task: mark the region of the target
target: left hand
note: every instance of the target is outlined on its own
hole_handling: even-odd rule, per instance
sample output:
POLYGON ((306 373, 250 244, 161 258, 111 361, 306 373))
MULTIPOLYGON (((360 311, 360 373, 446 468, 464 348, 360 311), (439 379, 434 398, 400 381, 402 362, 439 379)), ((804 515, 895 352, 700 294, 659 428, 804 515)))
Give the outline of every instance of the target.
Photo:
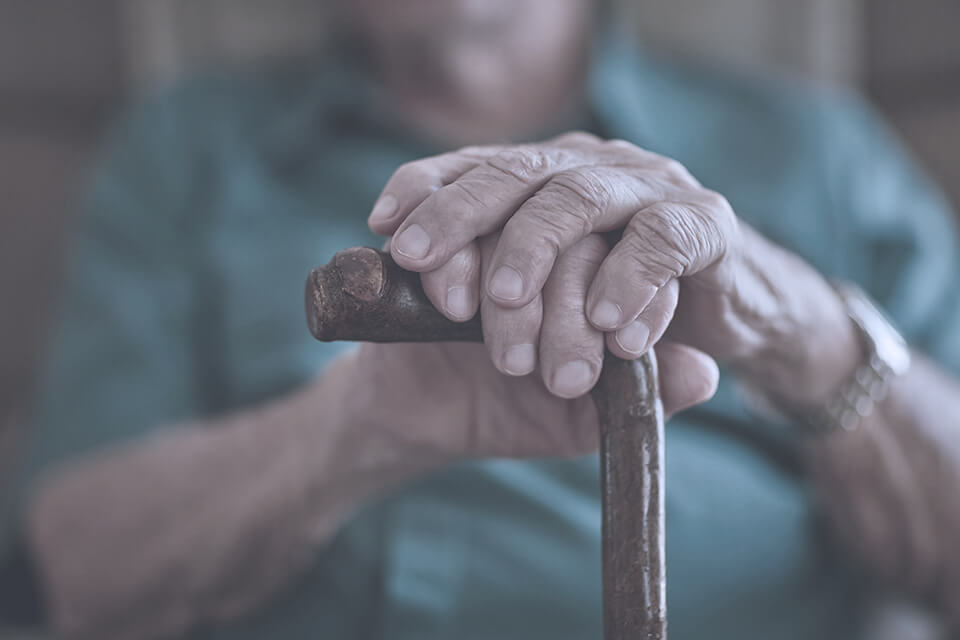
MULTIPOLYGON (((622 141, 604 141, 589 134, 573 133, 540 144, 468 148, 403 165, 390 179, 369 218, 373 231, 392 236, 391 253, 399 266, 422 273, 423 286, 436 307, 454 321, 472 318, 482 301, 486 342, 496 365, 504 374, 525 375, 539 365, 549 390, 566 398, 586 393, 596 381, 605 340, 548 327, 544 319, 559 311, 548 309, 551 289, 575 285, 551 282, 551 274, 562 255, 592 234, 623 230, 621 237, 599 264, 586 265, 582 308, 566 310, 586 318, 580 323, 605 336, 606 346, 617 356, 632 359, 641 356, 670 329, 670 337, 723 360, 741 361, 760 356, 774 334, 786 332, 786 341, 796 341, 803 318, 787 315, 794 310, 776 295, 779 288, 767 282, 786 273, 812 283, 812 299, 830 296, 828 287, 814 270, 766 242, 740 222, 725 197, 702 186, 681 164, 622 141), (536 353, 519 367, 510 365, 508 355, 520 344, 537 346, 536 353), (590 375, 563 376, 573 362, 590 375)), ((566 324, 576 329, 576 317, 566 324)))

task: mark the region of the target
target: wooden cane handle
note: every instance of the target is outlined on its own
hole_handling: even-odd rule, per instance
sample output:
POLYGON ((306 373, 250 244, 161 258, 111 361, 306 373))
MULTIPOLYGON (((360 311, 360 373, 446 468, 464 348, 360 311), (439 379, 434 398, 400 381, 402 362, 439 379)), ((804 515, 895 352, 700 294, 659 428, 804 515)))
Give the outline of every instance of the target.
POLYGON ((308 278, 306 294, 308 324, 314 337, 322 341, 409 342, 483 342, 479 315, 467 322, 459 323, 446 319, 428 300, 421 287, 419 274, 404 270, 395 264, 389 254, 368 248, 352 248, 337 253, 329 265, 314 269, 308 278))
MULTIPOLYGON (((652 354, 630 363, 606 353, 602 374, 592 394, 598 409, 601 437, 604 634, 605 640, 662 640, 666 638, 666 604, 663 418, 658 388, 656 364, 652 354)), ((331 263, 312 271, 307 281, 306 296, 308 322, 312 334, 320 341, 411 342, 483 341, 479 316, 461 324, 447 319, 429 302, 420 285, 420 275, 399 268, 387 253, 367 248, 351 248, 337 253, 331 263)))

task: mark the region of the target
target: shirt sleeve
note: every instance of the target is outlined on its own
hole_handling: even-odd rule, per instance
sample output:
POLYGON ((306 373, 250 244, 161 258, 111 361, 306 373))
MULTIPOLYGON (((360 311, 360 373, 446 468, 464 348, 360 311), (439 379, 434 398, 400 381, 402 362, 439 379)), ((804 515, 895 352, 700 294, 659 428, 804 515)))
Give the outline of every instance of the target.
POLYGON ((19 520, 32 488, 45 472, 67 459, 125 439, 142 435, 157 427, 189 416, 199 410, 199 379, 191 342, 196 339, 191 265, 198 241, 186 224, 185 208, 195 170, 194 136, 189 132, 180 97, 172 94, 138 108, 119 125, 108 141, 105 156, 83 205, 63 279, 59 309, 24 443, 0 499, 0 563, 16 542, 19 520))
POLYGON ((946 199, 905 150, 896 135, 868 108, 855 100, 842 105, 833 115, 824 167, 834 195, 839 234, 837 248, 842 254, 841 264, 845 272, 837 275, 859 282, 884 307, 912 345, 955 373, 960 374, 960 288, 956 282, 960 272, 960 251, 955 217, 946 199))

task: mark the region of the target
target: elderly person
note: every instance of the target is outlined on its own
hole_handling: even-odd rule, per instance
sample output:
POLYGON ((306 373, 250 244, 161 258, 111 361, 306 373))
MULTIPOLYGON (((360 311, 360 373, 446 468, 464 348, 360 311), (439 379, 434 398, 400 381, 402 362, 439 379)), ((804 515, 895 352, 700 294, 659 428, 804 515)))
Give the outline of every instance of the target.
POLYGON ((356 0, 340 4, 345 44, 323 60, 271 72, 204 77, 137 111, 118 129, 93 189, 68 284, 62 322, 23 458, 11 480, 2 544, 9 590, 67 637, 342 638, 597 638, 601 629, 596 413, 586 394, 596 380, 605 346, 623 358, 657 350, 669 424, 667 448, 671 638, 857 639, 870 596, 885 587, 925 602, 952 624, 960 623, 960 437, 960 292, 952 283, 960 256, 947 207, 882 126, 855 101, 656 60, 601 29, 598 7, 588 0, 356 0), (370 209, 369 227, 391 239, 395 260, 418 273, 436 306, 457 321, 482 313, 486 345, 366 345, 352 350, 313 344, 304 326, 300 289, 306 272, 341 247, 373 242, 362 215, 370 209))

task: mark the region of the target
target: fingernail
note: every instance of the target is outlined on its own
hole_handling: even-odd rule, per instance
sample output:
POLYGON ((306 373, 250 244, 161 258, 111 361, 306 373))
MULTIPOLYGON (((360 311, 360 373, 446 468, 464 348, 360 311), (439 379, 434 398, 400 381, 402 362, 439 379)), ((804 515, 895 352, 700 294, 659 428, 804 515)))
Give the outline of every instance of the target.
POLYGON ((495 297, 505 300, 517 300, 522 296, 523 290, 523 280, 521 274, 514 267, 502 266, 495 273, 490 284, 490 293, 495 297))
POLYGON ((616 333, 615 338, 618 343, 625 351, 636 354, 641 354, 647 350, 647 344, 650 337, 650 330, 642 321, 636 320, 616 333))
POLYGON ((535 366, 535 350, 533 344, 520 344, 509 347, 504 356, 504 369, 508 374, 519 376, 526 375, 532 372, 535 366))
POLYGON ((399 236, 394 239, 392 246, 401 254, 407 257, 417 259, 421 259, 425 257, 429 251, 431 243, 431 239, 424 229, 419 225, 413 224, 402 232, 399 236))
POLYGON ((368 219, 372 222, 378 222, 387 220, 395 214, 398 204, 397 199, 392 195, 387 194, 381 197, 375 204, 368 219))
POLYGON ((560 396, 570 398, 579 396, 587 391, 593 378, 593 368, 588 362, 580 360, 566 363, 557 369, 553 377, 553 391, 560 396))
POLYGON ((446 296, 446 309, 449 314, 459 318, 465 318, 470 314, 469 293, 466 287, 460 286, 455 286, 448 289, 446 296))
POLYGON ((607 300, 602 300, 593 307, 592 320, 595 325, 602 328, 612 329, 621 323, 622 311, 620 306, 607 300))

